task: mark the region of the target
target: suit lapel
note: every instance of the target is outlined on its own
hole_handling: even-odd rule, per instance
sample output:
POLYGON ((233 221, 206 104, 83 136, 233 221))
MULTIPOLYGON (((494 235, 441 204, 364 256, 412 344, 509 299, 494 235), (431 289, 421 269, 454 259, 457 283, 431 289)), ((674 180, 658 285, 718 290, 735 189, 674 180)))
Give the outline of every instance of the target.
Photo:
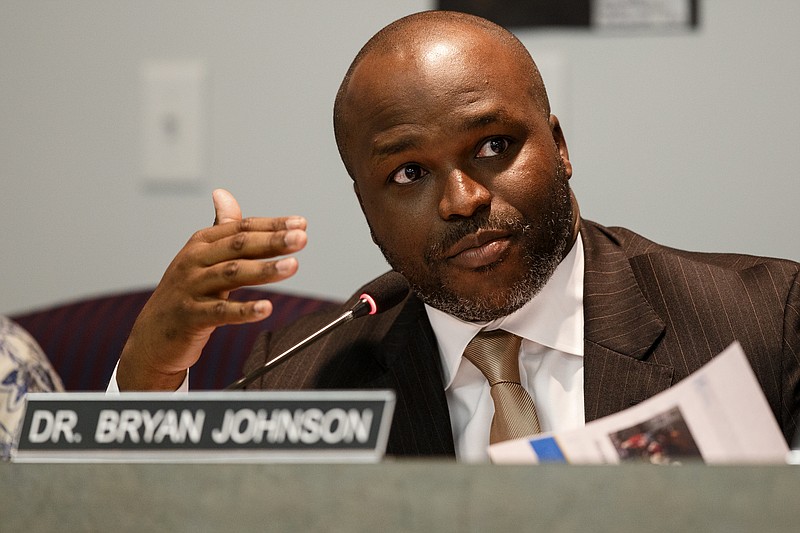
POLYGON ((647 358, 664 334, 665 326, 642 294, 627 256, 619 242, 607 230, 584 220, 581 230, 585 255, 584 294, 585 337, 584 372, 585 415, 587 422, 615 413, 656 394, 672 385, 673 367, 648 362, 647 358))
POLYGON ((381 341, 376 357, 385 370, 370 386, 391 388, 397 393, 397 400, 390 439, 386 452, 393 455, 455 455, 453 437, 443 384, 440 358, 435 337, 421 301, 412 295, 403 306, 393 325, 381 341))
MULTIPOLYGON (((269 389, 390 389, 396 392, 396 403, 387 450, 389 455, 454 455, 454 444, 435 337, 422 303, 412 294, 404 303, 379 315, 364 317, 346 324, 334 333, 312 345, 263 377, 258 387, 269 389)), ((255 351, 259 353, 279 353, 329 322, 336 314, 330 313, 303 319, 286 335, 279 338, 270 346, 268 336, 262 336, 255 351)), ((352 301, 344 305, 345 310, 352 305, 352 301)), ((263 356, 254 360, 263 363, 263 356)))

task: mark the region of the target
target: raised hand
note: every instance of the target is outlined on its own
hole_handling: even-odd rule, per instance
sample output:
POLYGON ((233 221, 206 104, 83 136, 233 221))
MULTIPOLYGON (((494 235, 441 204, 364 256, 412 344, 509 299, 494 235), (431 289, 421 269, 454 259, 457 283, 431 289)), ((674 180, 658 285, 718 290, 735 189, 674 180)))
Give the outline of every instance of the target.
POLYGON ((237 302, 228 299, 230 292, 239 287, 280 281, 296 273, 298 266, 296 257, 282 257, 300 250, 306 246, 306 220, 301 217, 267 218, 242 218, 240 207, 234 197, 225 190, 214 190, 213 197, 216 216, 214 226, 196 232, 172 261, 154 292, 138 317, 121 355, 117 373, 117 382, 121 390, 176 390, 184 380, 186 370, 196 362, 214 329, 222 325, 252 322, 264 319, 272 313, 272 305, 268 300, 237 302))

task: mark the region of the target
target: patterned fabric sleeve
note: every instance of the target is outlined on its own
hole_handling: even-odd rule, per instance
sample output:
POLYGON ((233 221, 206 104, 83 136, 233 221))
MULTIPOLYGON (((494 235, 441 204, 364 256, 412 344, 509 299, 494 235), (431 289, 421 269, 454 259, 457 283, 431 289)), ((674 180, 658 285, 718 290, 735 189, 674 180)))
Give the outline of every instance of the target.
POLYGON ((30 392, 64 391, 62 382, 36 341, 20 326, 6 317, 0 315, 0 459, 8 460, 13 442, 15 441, 24 411, 25 403, 25 395, 30 392))

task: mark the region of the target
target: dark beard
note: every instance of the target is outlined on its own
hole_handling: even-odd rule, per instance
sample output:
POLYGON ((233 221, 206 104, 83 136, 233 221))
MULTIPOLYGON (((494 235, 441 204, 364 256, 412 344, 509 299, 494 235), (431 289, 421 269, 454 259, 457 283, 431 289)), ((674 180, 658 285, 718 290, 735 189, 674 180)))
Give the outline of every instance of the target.
MULTIPOLYGON (((397 259, 380 242, 378 245, 392 268, 405 276, 414 291, 426 304, 465 321, 484 322, 507 316, 520 308, 537 295, 550 278, 563 258, 571 241, 573 214, 569 188, 563 163, 559 162, 551 203, 546 215, 535 221, 523 217, 486 214, 455 222, 424 251, 423 259, 430 272, 423 272, 397 259), (523 248, 523 271, 520 277, 501 293, 467 299, 450 290, 441 275, 436 275, 437 265, 435 258, 441 257, 442 251, 447 249, 465 236, 474 233, 480 229, 506 229, 515 234, 520 235, 523 248)), ((493 267, 489 266, 484 269, 489 273, 493 267)))

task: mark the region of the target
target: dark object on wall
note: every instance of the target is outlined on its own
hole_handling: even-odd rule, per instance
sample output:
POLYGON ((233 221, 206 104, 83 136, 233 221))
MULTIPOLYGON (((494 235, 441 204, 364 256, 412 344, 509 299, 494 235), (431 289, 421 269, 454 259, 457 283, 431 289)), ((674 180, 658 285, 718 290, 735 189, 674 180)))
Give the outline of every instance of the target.
POLYGON ((567 26, 588 27, 590 23, 590 8, 591 0, 545 0, 541 1, 529 0, 439 0, 438 5, 439 9, 465 12, 486 18, 504 27, 537 26, 567 26))
POLYGON ((459 11, 483 17, 507 28, 524 27, 589 28, 696 28, 698 24, 698 0, 438 0, 437 9, 459 11))

